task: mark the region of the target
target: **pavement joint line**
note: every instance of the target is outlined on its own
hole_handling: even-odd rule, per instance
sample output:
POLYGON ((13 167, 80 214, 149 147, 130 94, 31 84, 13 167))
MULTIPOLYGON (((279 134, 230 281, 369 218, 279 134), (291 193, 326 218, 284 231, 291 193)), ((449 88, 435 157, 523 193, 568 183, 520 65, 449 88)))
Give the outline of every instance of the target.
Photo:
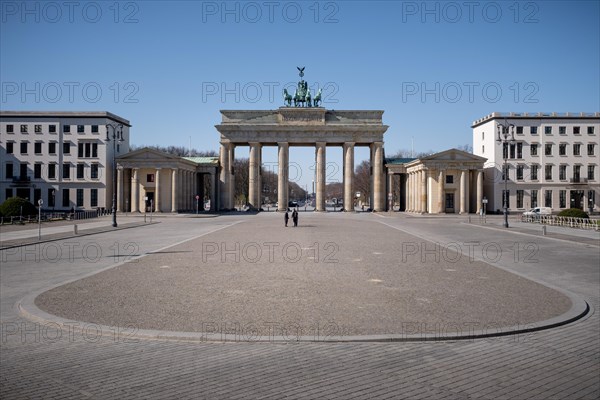
POLYGON ((502 228, 498 227, 481 225, 465 222, 460 222, 460 224, 493 230, 505 232, 509 232, 513 234, 529 236, 534 236, 532 237, 538 238, 557 241, 573 244, 573 243, 582 246, 591 246, 600 247, 600 242, 597 244, 583 243, 576 240, 570 240, 552 237, 550 236, 539 235, 532 233, 523 232, 512 230, 509 228, 502 228))
MULTIPOLYGON (((506 328, 495 328, 501 332, 490 333, 486 331, 472 331, 468 334, 451 334, 444 336, 439 334, 415 335, 398 334, 392 335, 356 335, 336 338, 327 336, 315 340, 314 336, 261 336, 247 339, 231 334, 226 334, 223 341, 223 333, 161 331, 157 330, 140 330, 133 334, 127 336, 128 339, 144 339, 154 341, 196 342, 205 343, 250 343, 254 342, 287 344, 300 341, 314 343, 375 342, 417 342, 438 341, 455 342, 461 340, 470 340, 482 338, 506 336, 543 330, 553 327, 564 325, 591 314, 592 307, 586 302, 577 297, 573 298, 569 293, 564 293, 571 299, 573 306, 568 312, 540 323, 535 327, 533 323, 517 327, 522 329, 506 328)), ((54 323, 65 322, 73 323, 74 321, 55 316, 44 312, 35 306, 34 300, 39 294, 68 283, 80 280, 106 270, 146 256, 181 244, 235 225, 246 221, 239 220, 232 223, 164 247, 106 267, 81 277, 69 280, 29 294, 15 304, 17 314, 36 322, 50 322, 54 323)), ((391 225, 382 221, 374 221, 428 241, 431 241, 416 234, 391 225)), ((96 324, 109 336, 113 336, 115 331, 108 326, 96 324)), ((531 281, 537 281, 521 274, 508 270, 508 272, 521 276, 531 281)), ((548 284, 537 282, 549 288, 548 284)), ((563 293, 563 289, 555 289, 563 293)))
MULTIPOLYGON (((138 223, 134 222, 132 223, 124 224, 115 228, 111 227, 113 229, 108 229, 109 227, 102 228, 93 228, 87 229, 93 232, 84 232, 87 230, 83 230, 83 233, 77 234, 70 233, 65 236, 58 237, 39 240, 17 244, 4 247, 0 247, 0 251, 10 249, 34 245, 43 243, 47 243, 62 240, 75 238, 87 236, 109 232, 146 226, 158 224, 161 222, 157 221, 156 222, 142 223, 138 223)), ((60 235, 60 233, 56 233, 58 234, 53 235, 60 235)))

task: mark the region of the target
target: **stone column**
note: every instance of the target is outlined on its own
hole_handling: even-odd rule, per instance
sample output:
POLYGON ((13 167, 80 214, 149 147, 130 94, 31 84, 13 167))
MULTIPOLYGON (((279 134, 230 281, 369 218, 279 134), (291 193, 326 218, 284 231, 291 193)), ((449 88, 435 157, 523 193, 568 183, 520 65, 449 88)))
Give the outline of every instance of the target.
POLYGON ((421 194, 420 200, 421 204, 420 209, 421 209, 421 213, 427 213, 427 171, 422 169, 420 178, 421 194))
POLYGON ((460 181, 460 204, 459 211, 460 209, 460 214, 464 214, 466 212, 465 208, 466 204, 466 170, 462 169, 464 170, 461 170, 460 181))
POLYGON ((412 212, 412 174, 407 171, 407 179, 406 183, 407 187, 407 198, 406 211, 408 212, 412 212))
POLYGON ((122 210, 123 196, 123 172, 122 168, 118 168, 117 171, 117 202, 116 206, 117 208, 117 212, 121 212, 122 210))
POLYGON ((326 211, 325 205, 326 187, 326 142, 316 142, 316 211, 326 211))
POLYGON ((414 192, 415 194, 413 198, 413 211, 418 213, 419 211, 420 213, 420 194, 419 171, 415 171, 413 174, 413 182, 414 192))
POLYGON ((171 184, 171 212, 177 212, 178 210, 177 203, 177 169, 173 167, 172 171, 171 184))
POLYGON ((155 187, 154 210, 157 212, 161 212, 160 205, 160 173, 161 169, 157 167, 155 175, 155 187))
POLYGON ((288 163, 289 157, 289 142, 279 142, 278 145, 278 211, 286 211, 288 207, 288 179, 289 167, 288 163))
POLYGON ((383 169, 383 142, 376 142, 372 144, 374 150, 373 153, 372 163, 373 169, 373 196, 374 204, 373 211, 385 211, 385 183, 383 169))
POLYGON ((393 193, 394 191, 393 185, 394 177, 394 173, 388 171, 387 188, 386 192, 387 196, 387 207, 386 207, 388 211, 393 211, 394 203, 393 193))
POLYGON ((249 167, 249 205, 251 209, 260 209, 260 189, 259 182, 260 160, 261 145, 257 142, 250 142, 249 167))
POLYGON ((217 211, 216 196, 216 173, 214 172, 210 174, 211 193, 210 196, 210 211, 213 212, 217 211))
POLYGON ((444 178, 444 171, 440 169, 439 171, 438 178, 438 212, 441 213, 445 213, 445 207, 444 178))
POLYGON ((138 172, 138 168, 133 168, 132 171, 131 186, 132 184, 132 200, 131 211, 134 212, 139 212, 139 191, 138 172))
POLYGON ((231 202, 230 183, 231 176, 230 175, 230 166, 229 162, 230 158, 231 144, 227 143, 221 143, 220 152, 220 167, 221 165, 219 176, 220 200, 219 209, 228 209, 232 208, 231 202))
POLYGON ((479 212, 479 209, 483 207, 482 200, 483 202, 483 171, 481 170, 477 170, 476 190, 477 208, 477 212, 479 212))
POLYGON ((354 212, 354 195, 353 191, 354 163, 354 142, 347 142, 343 144, 344 162, 344 210, 354 212))

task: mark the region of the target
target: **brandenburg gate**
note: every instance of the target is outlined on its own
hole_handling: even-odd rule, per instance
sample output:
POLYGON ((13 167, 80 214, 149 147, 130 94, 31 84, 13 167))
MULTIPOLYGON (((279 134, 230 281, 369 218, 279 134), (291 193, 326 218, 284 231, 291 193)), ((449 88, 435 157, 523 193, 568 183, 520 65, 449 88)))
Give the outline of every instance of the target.
MULTIPOLYGON (((221 110, 222 122, 215 127, 220 133, 220 209, 232 209, 234 192, 234 172, 232 168, 235 146, 249 146, 249 204, 251 208, 260 209, 262 147, 267 146, 278 146, 278 211, 286 211, 288 204, 288 167, 290 146, 311 146, 315 148, 316 180, 316 211, 325 211, 326 161, 327 147, 343 146, 344 205, 352 210, 353 196, 354 147, 359 146, 369 146, 371 165, 371 204, 374 211, 385 211, 386 203, 385 195, 386 189, 384 161, 383 136, 389 126, 382 124, 383 111, 375 110, 330 110, 320 107, 299 107, 285 106, 275 110, 221 110)), ((305 83, 301 80, 299 87, 305 83)), ((294 103, 298 97, 296 92, 294 103)))

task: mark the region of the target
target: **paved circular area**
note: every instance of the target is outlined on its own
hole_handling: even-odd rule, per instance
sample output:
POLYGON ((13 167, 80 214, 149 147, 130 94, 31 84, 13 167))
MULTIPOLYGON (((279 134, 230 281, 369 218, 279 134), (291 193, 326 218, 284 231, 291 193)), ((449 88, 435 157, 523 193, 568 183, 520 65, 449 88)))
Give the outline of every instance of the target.
POLYGON ((300 334, 371 335, 453 332, 467 333, 473 330, 492 330, 496 327, 521 326, 546 320, 563 314, 571 308, 571 300, 562 293, 492 266, 498 252, 512 251, 492 242, 475 245, 458 241, 449 247, 426 241, 378 223, 360 214, 347 217, 335 214, 300 213, 300 227, 284 227, 282 214, 262 214, 236 225, 48 291, 37 297, 35 304, 44 311, 64 318, 113 326, 131 326, 140 329, 193 332, 253 330, 258 335, 300 334), (482 257, 491 263, 475 260, 482 257))

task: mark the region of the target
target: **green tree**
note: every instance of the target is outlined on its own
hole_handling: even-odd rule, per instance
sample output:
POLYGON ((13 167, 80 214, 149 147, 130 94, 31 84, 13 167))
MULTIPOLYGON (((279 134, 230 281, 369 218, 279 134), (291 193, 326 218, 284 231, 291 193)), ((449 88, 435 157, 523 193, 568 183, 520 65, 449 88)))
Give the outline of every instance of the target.
POLYGON ((26 200, 22 198, 18 197, 12 197, 3 202, 0 206, 0 213, 5 217, 27 216, 34 215, 38 214, 37 208, 33 204, 26 200))

